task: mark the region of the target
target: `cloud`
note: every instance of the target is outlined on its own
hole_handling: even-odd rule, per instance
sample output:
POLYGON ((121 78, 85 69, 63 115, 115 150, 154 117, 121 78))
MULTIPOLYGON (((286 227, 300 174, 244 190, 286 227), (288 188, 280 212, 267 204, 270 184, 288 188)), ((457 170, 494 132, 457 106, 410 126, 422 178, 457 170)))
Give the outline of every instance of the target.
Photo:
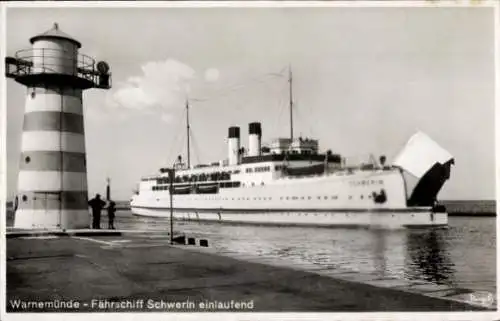
POLYGON ((166 110, 184 107, 182 103, 189 92, 191 83, 195 78, 195 71, 189 66, 181 62, 172 59, 168 59, 164 61, 155 61, 146 63, 141 67, 142 71, 142 75, 129 77, 125 82, 119 85, 117 90, 111 93, 111 97, 110 102, 113 107, 130 109, 134 110, 149 111, 152 109, 161 109, 164 113, 166 110))

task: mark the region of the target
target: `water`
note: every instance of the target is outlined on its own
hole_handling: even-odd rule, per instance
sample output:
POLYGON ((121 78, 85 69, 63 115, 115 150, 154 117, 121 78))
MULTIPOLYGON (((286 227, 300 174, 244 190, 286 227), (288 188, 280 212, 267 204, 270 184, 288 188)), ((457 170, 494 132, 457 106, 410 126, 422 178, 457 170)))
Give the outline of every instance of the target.
MULTIPOLYGON (((423 280, 438 284, 444 284, 455 287, 496 293, 496 222, 494 217, 449 217, 449 227, 445 229, 406 229, 376 230, 365 228, 286 227, 246 225, 235 225, 205 222, 174 221, 174 231, 208 239, 210 245, 216 252, 228 255, 239 255, 243 254, 283 260, 291 265, 308 263, 325 268, 339 268, 382 277, 394 277, 414 281, 423 280)), ((170 227, 169 220, 165 218, 154 218, 133 216, 129 211, 118 211, 116 224, 118 228, 143 229, 159 231, 169 231, 170 227)))

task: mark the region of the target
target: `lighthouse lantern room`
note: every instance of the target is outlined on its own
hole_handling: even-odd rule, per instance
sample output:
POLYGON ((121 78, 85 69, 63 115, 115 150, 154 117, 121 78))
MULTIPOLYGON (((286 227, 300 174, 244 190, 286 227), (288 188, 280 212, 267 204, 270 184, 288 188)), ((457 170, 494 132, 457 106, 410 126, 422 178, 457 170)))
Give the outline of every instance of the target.
POLYGON ((14 228, 37 229, 69 229, 88 228, 90 224, 88 207, 87 174, 82 95, 83 90, 94 88, 107 89, 111 88, 111 76, 108 65, 104 62, 96 63, 94 59, 79 53, 80 43, 60 30, 56 23, 53 28, 30 39, 32 47, 28 49, 17 51, 14 57, 5 57, 6 76, 27 87, 21 145, 17 192, 16 199, 14 228))

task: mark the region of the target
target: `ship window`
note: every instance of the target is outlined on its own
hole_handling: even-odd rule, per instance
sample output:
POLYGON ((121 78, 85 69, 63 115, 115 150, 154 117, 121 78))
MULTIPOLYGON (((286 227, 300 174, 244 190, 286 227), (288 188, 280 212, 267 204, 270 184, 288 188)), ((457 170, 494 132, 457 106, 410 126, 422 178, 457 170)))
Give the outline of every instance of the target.
POLYGON ((304 196, 303 197, 302 195, 301 200, 304 200, 304 196))
POLYGON ((327 200, 329 198, 326 196, 324 196, 324 199, 327 200))
POLYGON ((289 200, 289 197, 287 195, 286 200, 289 200))
POLYGON ((349 199, 352 199, 352 196, 349 196, 349 199))
POLYGON ((27 201, 27 197, 28 196, 24 195, 23 194, 22 199, 25 203, 27 201))
POLYGON ((283 200, 283 197, 280 197, 280 200, 283 200))
POLYGON ((364 198, 362 194, 360 197, 362 200, 364 198))
POLYGON ((321 200, 321 196, 317 196, 317 199, 320 200, 321 200))
POLYGON ((293 196, 292 198, 293 200, 297 200, 299 198, 297 196, 293 196))
POLYGON ((27 156, 25 158, 25 162, 28 163, 29 163, 31 159, 29 158, 31 157, 27 156))

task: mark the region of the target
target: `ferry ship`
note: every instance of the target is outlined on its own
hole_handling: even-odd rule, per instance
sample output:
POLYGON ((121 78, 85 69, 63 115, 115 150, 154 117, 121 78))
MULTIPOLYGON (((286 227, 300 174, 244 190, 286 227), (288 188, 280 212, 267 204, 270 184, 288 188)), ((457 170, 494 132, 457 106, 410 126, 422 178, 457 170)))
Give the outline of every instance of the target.
MULTIPOLYGON (((390 165, 385 156, 357 166, 347 165, 345 158, 330 151, 320 152, 318 140, 293 136, 293 126, 289 137, 275 139, 269 146, 262 147, 262 127, 260 122, 253 122, 248 125, 248 151, 241 147, 240 127, 234 126, 228 128, 227 158, 211 164, 191 165, 189 153, 189 118, 187 118, 188 141, 187 163, 179 156, 172 168, 161 168, 158 174, 141 179, 138 189, 131 199, 131 210, 136 215, 166 217, 188 220, 281 225, 360 226, 405 227, 446 226, 448 219, 446 209, 437 202, 437 195, 450 175, 451 167, 454 163, 454 157, 421 131, 413 135, 390 165)), ((290 120, 293 125, 292 100, 290 98, 290 120)), ((290 71, 289 78, 291 98, 291 75, 290 71)))

